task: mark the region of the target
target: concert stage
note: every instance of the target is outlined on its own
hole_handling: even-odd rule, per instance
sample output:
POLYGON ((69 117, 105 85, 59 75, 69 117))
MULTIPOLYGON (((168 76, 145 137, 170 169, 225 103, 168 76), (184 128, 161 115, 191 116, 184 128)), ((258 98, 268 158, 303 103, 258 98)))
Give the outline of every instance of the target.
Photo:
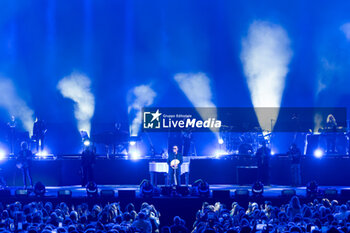
MULTIPOLYGON (((219 158, 199 157, 187 157, 186 160, 189 164, 189 185, 200 178, 211 184, 232 185, 250 185, 256 181, 257 177, 257 173, 256 158, 247 156, 238 156, 236 155, 219 158)), ((161 163, 166 166, 165 160, 157 158, 150 158, 135 160, 124 158, 114 158, 98 157, 94 166, 95 182, 100 185, 139 185, 143 179, 151 179, 149 167, 153 163, 161 163)), ((333 157, 325 156, 321 158, 316 158, 312 156, 307 156, 301 159, 301 168, 302 186, 315 179, 319 185, 328 186, 350 186, 350 173, 347 172, 350 164, 350 160, 348 156, 339 156, 333 157)), ((68 186, 81 184, 81 158, 77 155, 68 157, 59 157, 56 159, 35 159, 32 163, 32 176, 35 183, 39 181, 48 186, 68 186)), ((270 169, 271 171, 271 183, 277 185, 291 185, 291 180, 290 167, 291 163, 290 159, 283 155, 276 155, 271 157, 270 169)), ((13 158, 6 160, 1 160, 0 167, 8 186, 19 186, 23 184, 21 171, 16 168, 16 162, 13 158)), ((165 173, 153 173, 157 179, 157 184, 165 184, 165 173)), ((185 179, 186 175, 182 175, 182 184, 185 184, 185 179)))

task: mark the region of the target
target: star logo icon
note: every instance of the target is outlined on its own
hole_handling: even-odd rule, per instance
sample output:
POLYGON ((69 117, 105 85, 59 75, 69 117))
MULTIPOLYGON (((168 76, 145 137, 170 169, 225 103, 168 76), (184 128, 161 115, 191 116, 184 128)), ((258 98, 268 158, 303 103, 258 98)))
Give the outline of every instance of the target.
POLYGON ((159 117, 163 114, 161 113, 159 113, 159 109, 156 109, 158 110, 154 113, 151 113, 152 117, 151 123, 152 122, 155 120, 159 121, 159 117))

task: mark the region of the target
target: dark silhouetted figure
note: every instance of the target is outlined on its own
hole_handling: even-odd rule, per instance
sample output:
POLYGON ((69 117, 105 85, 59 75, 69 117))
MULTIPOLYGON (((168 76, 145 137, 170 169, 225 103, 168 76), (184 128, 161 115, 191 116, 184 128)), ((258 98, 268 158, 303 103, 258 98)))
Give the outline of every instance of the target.
POLYGON ((85 185, 89 182, 93 182, 94 180, 94 176, 93 169, 95 162, 96 158, 96 154, 95 147, 91 145, 84 148, 84 152, 83 150, 82 155, 81 161, 82 165, 81 169, 82 173, 82 186, 87 186, 85 185))
POLYGON ((10 120, 7 124, 8 130, 8 140, 10 148, 10 154, 13 155, 14 155, 15 151, 16 135, 17 124, 15 116, 12 115, 10 120))
POLYGON ((21 151, 18 153, 16 167, 22 170, 22 174, 23 178, 24 188, 27 188, 27 177, 28 179, 31 187, 33 187, 33 183, 31 175, 31 163, 33 156, 32 152, 28 149, 28 143, 24 141, 21 144, 21 151))
POLYGON ((301 185, 301 152, 300 150, 294 142, 290 147, 287 153, 287 154, 291 160, 291 172, 292 182, 292 186, 296 187, 301 185))
POLYGON ((267 146, 265 141, 263 141, 262 146, 257 150, 256 155, 257 162, 258 168, 258 180, 262 182, 265 185, 270 185, 270 170, 269 166, 270 162, 271 151, 267 146))
POLYGON ((36 145, 37 152, 40 148, 40 152, 42 152, 44 149, 44 140, 47 129, 45 124, 44 121, 38 118, 37 117, 34 123, 33 130, 33 140, 35 141, 36 145))

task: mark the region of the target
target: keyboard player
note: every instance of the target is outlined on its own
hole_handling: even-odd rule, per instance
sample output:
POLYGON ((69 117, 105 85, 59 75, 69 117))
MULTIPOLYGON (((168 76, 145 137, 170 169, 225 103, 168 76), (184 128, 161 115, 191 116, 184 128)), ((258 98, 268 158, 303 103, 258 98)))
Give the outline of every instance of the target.
POLYGON ((331 114, 329 114, 327 118, 326 127, 325 126, 325 131, 327 134, 327 154, 332 154, 337 153, 336 148, 336 141, 337 123, 335 117, 331 114))

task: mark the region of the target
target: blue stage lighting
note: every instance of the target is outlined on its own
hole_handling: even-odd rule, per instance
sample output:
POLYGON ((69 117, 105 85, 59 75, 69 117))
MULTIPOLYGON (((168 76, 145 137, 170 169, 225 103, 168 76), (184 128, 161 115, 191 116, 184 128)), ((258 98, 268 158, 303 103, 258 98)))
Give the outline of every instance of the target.
POLYGON ((131 159, 136 160, 140 158, 141 156, 142 155, 140 150, 135 148, 133 149, 128 153, 131 158, 131 159))
POLYGON ((220 150, 215 151, 215 158, 219 158, 228 154, 225 150, 218 149, 220 150))
POLYGON ((2 160, 6 158, 6 151, 2 149, 0 149, 0 160, 2 160))
POLYGON ((221 146, 224 142, 225 141, 221 138, 220 139, 219 137, 218 142, 221 146))
POLYGON ((136 145, 136 141, 131 141, 130 140, 129 145, 132 146, 136 145))
POLYGON ((36 156, 41 159, 45 159, 50 155, 47 150, 42 150, 44 151, 38 151, 40 152, 36 153, 36 156))
POLYGON ((318 158, 322 158, 324 154, 324 151, 321 149, 316 149, 314 152, 314 157, 318 158))
POLYGON ((83 142, 84 146, 88 147, 89 146, 91 145, 91 141, 89 139, 85 139, 83 142))

